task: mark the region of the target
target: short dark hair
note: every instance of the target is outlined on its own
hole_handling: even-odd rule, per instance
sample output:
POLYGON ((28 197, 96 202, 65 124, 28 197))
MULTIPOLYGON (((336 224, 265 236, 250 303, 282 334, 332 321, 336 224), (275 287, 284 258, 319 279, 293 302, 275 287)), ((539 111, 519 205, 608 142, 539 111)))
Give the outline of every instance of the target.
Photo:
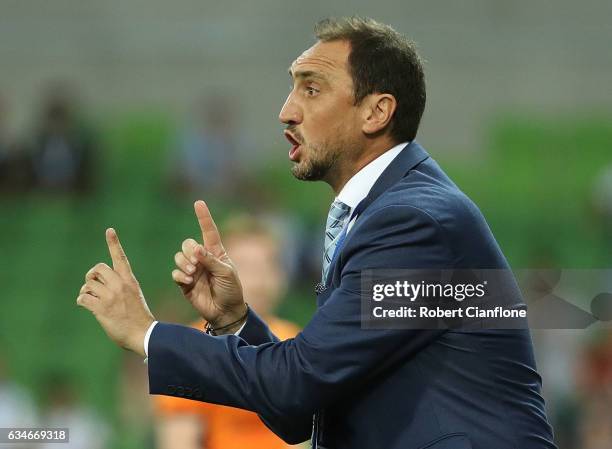
POLYGON ((382 24, 370 18, 348 17, 338 19, 328 18, 317 23, 315 27, 315 37, 322 42, 344 40, 350 42, 351 50, 348 60, 354 87, 355 104, 359 104, 367 95, 374 93, 387 93, 393 95, 397 102, 397 108, 390 124, 390 136, 398 142, 413 140, 416 136, 420 121, 425 107, 426 93, 423 65, 414 43, 388 25, 382 24))

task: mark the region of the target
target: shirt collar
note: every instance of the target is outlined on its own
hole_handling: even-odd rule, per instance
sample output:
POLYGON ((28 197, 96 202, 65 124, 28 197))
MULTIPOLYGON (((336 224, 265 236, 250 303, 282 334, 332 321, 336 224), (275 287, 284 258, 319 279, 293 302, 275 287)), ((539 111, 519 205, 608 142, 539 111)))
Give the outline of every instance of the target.
POLYGON ((366 197, 373 186, 383 172, 409 142, 403 142, 391 148, 369 163, 365 166, 349 179, 336 198, 338 200, 349 206, 352 212, 355 207, 366 197))

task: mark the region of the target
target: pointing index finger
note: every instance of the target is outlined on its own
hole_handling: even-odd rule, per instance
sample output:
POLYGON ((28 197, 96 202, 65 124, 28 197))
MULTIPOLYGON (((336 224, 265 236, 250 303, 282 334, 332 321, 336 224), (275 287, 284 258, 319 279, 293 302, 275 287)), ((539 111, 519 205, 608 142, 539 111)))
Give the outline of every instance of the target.
POLYGON ((204 246, 210 251, 219 257, 224 251, 219 232, 215 223, 205 202, 201 200, 195 202, 194 207, 195 211, 200 227, 202 234, 204 246))
POLYGON ((113 269, 120 274, 126 275, 131 274, 131 268, 127 257, 122 247, 117 234, 113 228, 106 229, 106 239, 113 264, 113 269))

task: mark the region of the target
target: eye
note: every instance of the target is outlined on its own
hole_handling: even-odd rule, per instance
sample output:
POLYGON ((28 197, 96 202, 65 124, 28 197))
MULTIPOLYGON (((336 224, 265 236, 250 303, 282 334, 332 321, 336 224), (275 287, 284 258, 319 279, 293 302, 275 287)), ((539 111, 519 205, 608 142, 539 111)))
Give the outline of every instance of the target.
POLYGON ((318 94, 319 92, 320 91, 316 88, 311 86, 308 86, 304 88, 307 95, 308 96, 314 96, 318 94))

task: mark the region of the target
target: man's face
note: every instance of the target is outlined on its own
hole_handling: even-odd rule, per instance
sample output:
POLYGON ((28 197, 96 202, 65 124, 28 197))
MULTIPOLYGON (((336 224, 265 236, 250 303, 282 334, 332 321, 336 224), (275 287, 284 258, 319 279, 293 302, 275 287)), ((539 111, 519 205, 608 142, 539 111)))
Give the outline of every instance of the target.
POLYGON ((333 178, 352 157, 360 151, 361 139, 359 108, 354 103, 353 85, 348 66, 348 57, 350 53, 350 44, 344 40, 331 42, 319 42, 307 50, 293 62, 289 70, 292 81, 292 89, 279 115, 279 120, 286 125, 285 135, 292 145, 288 157, 294 162, 292 172, 296 178, 303 180, 325 180, 333 178))
POLYGON ((226 239, 225 244, 227 250, 240 275, 244 297, 248 299, 249 305, 260 314, 267 315, 271 312, 284 292, 286 280, 286 274, 281 263, 278 244, 270 237, 259 235, 238 234, 226 239))

